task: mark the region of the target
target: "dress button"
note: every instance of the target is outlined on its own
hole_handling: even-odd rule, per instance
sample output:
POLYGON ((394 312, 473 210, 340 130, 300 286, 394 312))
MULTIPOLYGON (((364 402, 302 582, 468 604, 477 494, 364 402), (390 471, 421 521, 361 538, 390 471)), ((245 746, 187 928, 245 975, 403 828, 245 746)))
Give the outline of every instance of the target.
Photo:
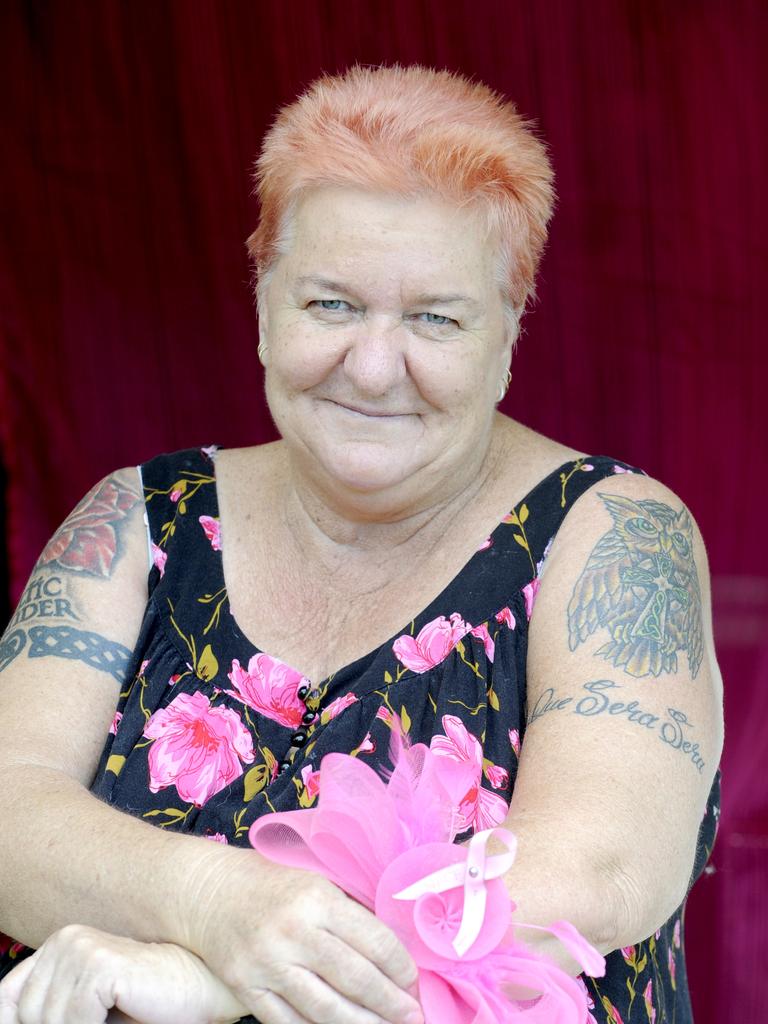
POLYGON ((301 701, 306 697, 309 692, 309 688, 307 685, 303 685, 297 690, 297 695, 301 701))
POLYGON ((306 711, 302 717, 302 722, 305 724, 311 724, 315 720, 316 716, 316 712, 310 711, 306 711))
POLYGON ((284 760, 279 763, 279 772, 281 773, 287 771, 291 766, 291 762, 287 760, 284 760))
POLYGON ((291 737, 291 741, 292 745, 298 747, 303 746, 307 739, 307 733, 302 730, 297 730, 291 737))

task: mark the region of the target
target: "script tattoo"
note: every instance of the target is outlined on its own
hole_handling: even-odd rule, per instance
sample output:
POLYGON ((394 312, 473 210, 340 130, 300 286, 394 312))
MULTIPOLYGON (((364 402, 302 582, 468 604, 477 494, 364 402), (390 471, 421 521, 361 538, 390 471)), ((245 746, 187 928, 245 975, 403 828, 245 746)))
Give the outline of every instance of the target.
POLYGON ((55 567, 70 571, 109 579, 118 551, 118 533, 129 513, 139 501, 138 493, 124 484, 118 474, 114 474, 92 489, 69 516, 51 539, 38 560, 37 568, 55 567))
POLYGON ((90 666, 107 672, 120 682, 123 682, 131 651, 119 643, 110 641, 98 634, 69 627, 31 626, 28 633, 31 643, 28 653, 28 658, 36 658, 52 656, 82 661, 90 666))
POLYGON ((621 688, 619 684, 605 678, 585 683, 582 688, 586 693, 582 698, 566 697, 557 697, 553 688, 549 688, 542 693, 529 715, 527 725, 531 724, 546 714, 558 711, 564 711, 586 717, 603 715, 622 718, 639 728, 655 732, 663 743, 687 756, 701 774, 706 762, 702 759, 699 743, 688 740, 686 731, 694 726, 684 712, 674 708, 667 708, 668 720, 662 721, 661 717, 643 709, 636 699, 627 703, 613 699, 609 691, 621 688))
POLYGON ((65 596, 66 589, 64 580, 59 576, 38 575, 32 578, 23 593, 18 606, 9 624, 9 628, 26 623, 35 618, 49 618, 78 620, 78 616, 73 609, 71 599, 65 596))
POLYGON ((676 512, 669 506, 654 500, 635 501, 626 497, 600 493, 600 497, 613 518, 614 527, 597 542, 576 585, 568 606, 569 648, 573 650, 599 628, 607 630, 611 638, 594 652, 634 677, 658 676, 663 672, 676 672, 678 667, 677 651, 686 651, 691 676, 695 678, 702 660, 703 642, 700 589, 693 555, 693 524, 685 506, 676 512))

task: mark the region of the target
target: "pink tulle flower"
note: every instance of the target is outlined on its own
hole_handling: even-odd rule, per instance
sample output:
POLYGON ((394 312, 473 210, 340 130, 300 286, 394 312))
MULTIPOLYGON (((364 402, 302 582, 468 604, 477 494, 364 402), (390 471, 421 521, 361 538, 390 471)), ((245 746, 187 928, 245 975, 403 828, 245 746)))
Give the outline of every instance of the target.
POLYGON ((540 584, 539 578, 534 578, 523 588, 523 592, 525 603, 526 617, 530 620, 537 594, 539 590, 540 584))
POLYGON ((212 706, 208 697, 198 691, 191 694, 181 693, 166 707, 155 712, 145 726, 143 736, 155 740, 149 750, 149 790, 154 793, 174 784, 181 799, 200 807, 243 773, 242 762, 250 764, 255 758, 251 736, 233 709, 212 706))
MULTIPOLYGON (((503 877, 513 865, 517 841, 507 829, 497 828, 476 834, 466 846, 454 843, 461 818, 457 803, 475 774, 468 761, 438 755, 422 743, 409 747, 398 731, 393 729, 389 753, 393 766, 386 783, 368 764, 346 754, 328 753, 322 760, 318 802, 314 808, 263 815, 249 828, 249 841, 260 854, 286 866, 319 872, 372 912, 395 932, 418 966, 419 996, 426 1024, 587 1024, 589 998, 580 980, 571 978, 544 957, 530 953, 510 932, 512 905, 503 877), (490 857, 486 845, 491 836, 500 840, 508 852, 490 857), (515 1000, 515 991, 541 992, 532 1014, 530 999, 515 1000)), ((557 937, 586 973, 604 975, 605 961, 568 922, 559 921, 544 929, 557 937)), ((516 922, 516 932, 531 926, 516 922)))
POLYGON ((236 689, 224 691, 265 716, 291 729, 297 729, 307 708, 298 696, 298 689, 304 685, 311 685, 308 679, 286 664, 264 653, 257 653, 250 660, 246 671, 235 658, 232 663, 232 669, 228 677, 236 689))
POLYGON ((205 515, 200 515, 199 521, 214 551, 221 551, 221 540, 220 523, 219 519, 205 515))
POLYGON ((464 622, 459 613, 452 613, 450 619, 440 616, 425 625, 415 637, 405 634, 397 638, 393 644, 393 651, 398 660, 407 668, 417 673, 423 673, 444 661, 459 642, 472 627, 464 622))
POLYGON ((509 607, 506 606, 496 613, 495 620, 506 625, 511 629, 515 629, 516 625, 516 621, 509 607))
POLYGON ((156 544, 153 542, 151 546, 153 565, 159 570, 161 578, 164 575, 165 567, 167 560, 167 553, 156 544))
POLYGON ((495 655, 495 644, 489 632, 486 624, 481 624, 471 629, 470 634, 481 640, 482 640, 487 658, 492 663, 495 655))

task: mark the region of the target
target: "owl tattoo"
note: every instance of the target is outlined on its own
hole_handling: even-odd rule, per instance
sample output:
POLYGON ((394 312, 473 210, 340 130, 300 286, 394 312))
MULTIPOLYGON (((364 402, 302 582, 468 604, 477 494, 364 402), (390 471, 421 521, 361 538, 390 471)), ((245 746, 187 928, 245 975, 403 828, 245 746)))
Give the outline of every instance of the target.
POLYGON ((658 676, 663 672, 676 672, 678 664, 677 651, 686 651, 691 676, 695 678, 702 659, 701 595, 693 555, 693 534, 691 518, 684 507, 677 513, 669 506, 654 500, 635 501, 624 496, 599 494, 613 519, 614 527, 599 540, 574 588, 568 607, 569 646, 572 651, 600 627, 609 632, 611 638, 594 652, 635 677, 658 676))

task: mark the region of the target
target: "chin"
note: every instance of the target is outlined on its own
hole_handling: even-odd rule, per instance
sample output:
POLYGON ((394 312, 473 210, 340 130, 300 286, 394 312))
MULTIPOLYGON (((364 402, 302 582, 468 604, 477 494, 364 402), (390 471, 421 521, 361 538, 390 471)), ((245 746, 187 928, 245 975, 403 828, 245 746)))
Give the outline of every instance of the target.
POLYGON ((320 461, 324 471, 343 487, 364 493, 372 493, 397 486, 419 468, 413 461, 413 452, 403 452, 400 459, 396 447, 378 444, 374 445, 347 444, 323 452, 320 461))

